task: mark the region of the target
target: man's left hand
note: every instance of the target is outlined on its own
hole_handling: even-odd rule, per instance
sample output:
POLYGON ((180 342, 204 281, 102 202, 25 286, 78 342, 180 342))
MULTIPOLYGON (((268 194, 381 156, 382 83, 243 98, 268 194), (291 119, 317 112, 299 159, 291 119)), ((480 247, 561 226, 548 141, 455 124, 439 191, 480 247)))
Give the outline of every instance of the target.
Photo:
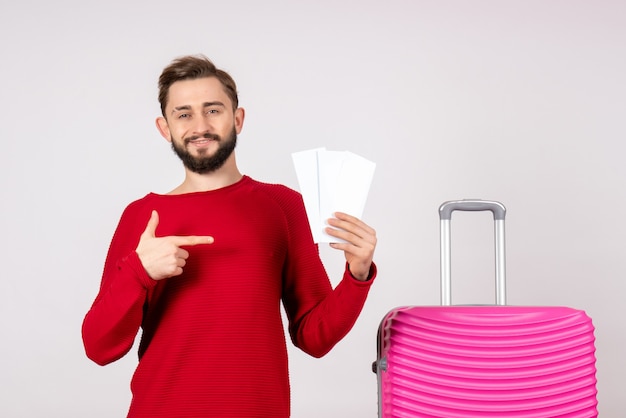
POLYGON ((336 249, 343 250, 352 276, 359 280, 364 281, 368 279, 375 249, 377 241, 376 235, 376 231, 356 217, 340 212, 335 212, 335 217, 328 220, 329 227, 324 231, 329 235, 347 241, 340 243, 331 243, 330 246, 336 249))

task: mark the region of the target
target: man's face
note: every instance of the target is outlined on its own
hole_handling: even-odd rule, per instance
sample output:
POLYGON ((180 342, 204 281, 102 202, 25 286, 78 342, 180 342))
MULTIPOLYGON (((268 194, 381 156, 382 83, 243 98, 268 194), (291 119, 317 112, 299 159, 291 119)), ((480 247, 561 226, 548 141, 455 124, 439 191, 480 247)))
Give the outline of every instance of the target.
POLYGON ((230 160, 235 161, 231 157, 236 145, 237 134, 241 131, 243 120, 243 109, 233 110, 231 101, 217 78, 210 77, 191 80, 176 81, 169 89, 169 97, 165 112, 165 118, 157 118, 157 125, 162 135, 172 143, 172 148, 181 159, 187 169, 197 173, 206 173, 216 171, 230 160))

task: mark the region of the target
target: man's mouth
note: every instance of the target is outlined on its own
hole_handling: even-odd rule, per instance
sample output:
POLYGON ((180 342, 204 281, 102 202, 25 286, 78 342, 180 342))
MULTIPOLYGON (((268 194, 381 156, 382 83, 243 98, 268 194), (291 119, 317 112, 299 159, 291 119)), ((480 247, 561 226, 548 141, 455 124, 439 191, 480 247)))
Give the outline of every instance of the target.
POLYGON ((196 136, 188 138, 185 141, 186 144, 203 145, 210 143, 212 141, 219 141, 219 137, 218 135, 210 134, 206 134, 202 136, 196 136))
POLYGON ((200 139, 190 140, 189 139, 188 143, 196 145, 200 145, 207 144, 211 141, 211 139, 203 138, 198 138, 200 139))

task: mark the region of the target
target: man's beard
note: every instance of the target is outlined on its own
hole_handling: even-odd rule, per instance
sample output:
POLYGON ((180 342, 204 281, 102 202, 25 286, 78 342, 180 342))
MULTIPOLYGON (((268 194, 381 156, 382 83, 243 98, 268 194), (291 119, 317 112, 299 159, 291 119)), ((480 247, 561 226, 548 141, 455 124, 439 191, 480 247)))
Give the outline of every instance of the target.
POLYGON ((183 140, 184 144, 180 145, 172 138, 171 144, 173 150, 181 160, 186 168, 195 173, 202 174, 213 172, 221 168, 233 152, 236 146, 237 140, 237 134, 234 126, 229 136, 225 139, 220 137, 219 135, 207 133, 203 135, 190 137, 183 140), (206 138, 218 141, 218 148, 213 155, 202 155, 207 150, 201 150, 201 154, 197 157, 190 154, 186 147, 189 142, 199 138, 206 138))

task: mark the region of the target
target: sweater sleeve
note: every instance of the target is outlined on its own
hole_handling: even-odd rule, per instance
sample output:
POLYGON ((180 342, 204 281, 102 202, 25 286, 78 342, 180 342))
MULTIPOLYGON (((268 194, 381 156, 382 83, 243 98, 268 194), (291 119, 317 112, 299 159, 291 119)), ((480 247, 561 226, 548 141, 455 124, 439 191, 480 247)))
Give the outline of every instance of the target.
POLYGON ((377 272, 375 264, 370 268, 369 280, 360 281, 352 277, 346 263, 343 278, 333 290, 319 255, 318 247, 313 241, 305 211, 301 199, 287 212, 290 238, 289 255, 285 271, 283 301, 289 321, 289 333, 294 344, 305 352, 315 357, 321 357, 328 353, 352 328, 362 309, 377 272))
POLYGON ((134 250, 141 232, 138 227, 143 223, 137 222, 130 205, 122 216, 112 240, 106 260, 99 292, 85 318, 82 325, 82 334, 84 346, 87 356, 99 365, 104 365, 120 359, 131 349, 143 318, 143 308, 148 290, 157 283, 148 276, 134 250))
POLYGON ((329 293, 316 305, 309 311, 300 316, 298 320, 294 321, 290 324, 290 333, 293 343, 307 353, 315 357, 321 357, 328 353, 337 343, 343 339, 352 328, 358 318, 366 299, 376 273, 376 268, 373 263, 369 281, 363 282, 353 278, 346 267, 343 278, 336 288, 329 293))

